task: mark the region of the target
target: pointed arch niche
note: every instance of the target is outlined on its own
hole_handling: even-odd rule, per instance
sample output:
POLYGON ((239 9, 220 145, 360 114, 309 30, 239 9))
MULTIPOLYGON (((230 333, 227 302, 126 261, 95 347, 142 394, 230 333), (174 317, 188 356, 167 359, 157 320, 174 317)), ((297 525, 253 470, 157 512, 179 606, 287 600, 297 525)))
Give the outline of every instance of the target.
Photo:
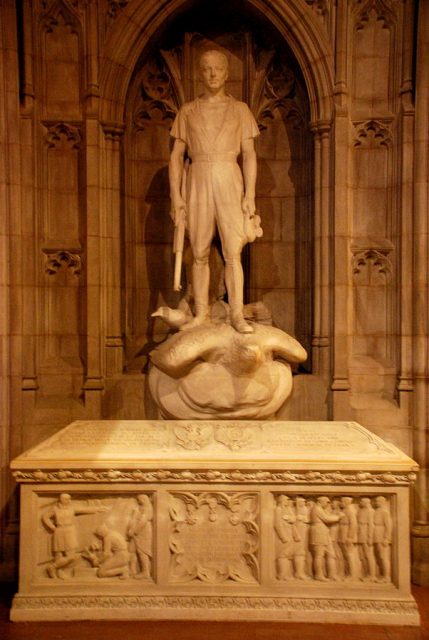
MULTIPOLYGON (((172 292, 173 268, 171 249, 173 231, 169 216, 168 158, 171 147, 169 131, 176 112, 183 102, 195 98, 200 92, 197 65, 201 49, 212 46, 224 50, 230 59, 230 74, 227 87, 229 93, 250 105, 261 132, 256 144, 258 161, 257 206, 263 220, 264 236, 248 248, 244 255, 247 302, 263 301, 270 310, 275 325, 296 336, 309 348, 311 344, 312 282, 312 141, 309 100, 299 65, 285 41, 264 17, 250 12, 245 16, 236 13, 233 3, 212 10, 201 6, 179 16, 141 55, 132 78, 126 103, 126 125, 124 139, 125 243, 126 366, 128 370, 141 370, 146 356, 144 345, 152 345, 162 339, 165 329, 161 321, 153 321, 149 315, 160 305, 177 306, 179 300, 172 292)), ((223 268, 219 257, 213 254, 214 270, 223 268)))
MULTIPOLYGON (((149 0, 145 14, 132 1, 120 14, 106 44, 104 66, 100 75, 101 118, 106 140, 114 129, 122 139, 115 152, 119 151, 121 170, 118 174, 121 212, 118 229, 121 239, 121 273, 112 276, 122 289, 120 300, 121 330, 110 330, 110 336, 118 335, 115 346, 124 348, 124 358, 110 369, 110 374, 136 374, 146 370, 149 352, 165 338, 167 329, 161 320, 151 318, 151 314, 159 305, 178 306, 181 296, 172 292, 173 272, 172 240, 173 228, 169 215, 168 161, 172 143, 169 131, 180 105, 200 94, 197 64, 200 51, 210 46, 224 50, 230 61, 229 94, 249 104, 260 128, 257 144, 258 169, 257 202, 265 235, 243 251, 247 302, 263 302, 270 311, 275 325, 298 338, 308 351, 310 357, 300 373, 330 373, 321 369, 321 362, 328 363, 329 357, 321 358, 318 349, 327 352, 328 341, 328 208, 329 144, 333 88, 331 73, 332 57, 324 24, 305 2, 270 2, 242 0, 186 3, 174 0, 163 9, 164 20, 149 0)), ((222 259, 213 251, 212 273, 222 272, 222 259)), ((326 406, 323 400, 319 417, 326 417, 326 406)), ((307 389, 299 402, 305 410, 307 389)), ((105 319, 105 326, 114 325, 111 315, 105 319)), ((295 416, 306 417, 299 409, 295 416)), ((109 210, 113 203, 108 199, 106 205, 109 210)))

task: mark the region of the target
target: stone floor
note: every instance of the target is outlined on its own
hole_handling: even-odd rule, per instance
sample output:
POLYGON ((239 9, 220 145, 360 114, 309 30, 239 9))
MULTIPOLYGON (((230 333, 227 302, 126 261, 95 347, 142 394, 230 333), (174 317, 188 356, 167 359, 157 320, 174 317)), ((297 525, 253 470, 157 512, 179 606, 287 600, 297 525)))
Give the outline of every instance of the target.
POLYGON ((0 584, 0 640, 173 640, 324 640, 429 640, 429 588, 414 587, 413 592, 418 604, 422 620, 421 627, 359 626, 335 624, 317 624, 262 622, 159 622, 154 621, 138 622, 57 622, 35 623, 9 623, 8 615, 12 592, 11 588, 0 584))

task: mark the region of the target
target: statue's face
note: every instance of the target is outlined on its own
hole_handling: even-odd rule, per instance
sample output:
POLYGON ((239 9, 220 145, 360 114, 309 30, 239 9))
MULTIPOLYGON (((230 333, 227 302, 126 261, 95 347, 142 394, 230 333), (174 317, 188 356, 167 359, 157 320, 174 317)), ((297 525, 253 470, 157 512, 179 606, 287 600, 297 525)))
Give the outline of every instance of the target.
POLYGON ((203 54, 200 61, 200 75, 205 88, 211 91, 216 91, 224 86, 228 76, 228 66, 226 58, 221 54, 214 51, 203 54))

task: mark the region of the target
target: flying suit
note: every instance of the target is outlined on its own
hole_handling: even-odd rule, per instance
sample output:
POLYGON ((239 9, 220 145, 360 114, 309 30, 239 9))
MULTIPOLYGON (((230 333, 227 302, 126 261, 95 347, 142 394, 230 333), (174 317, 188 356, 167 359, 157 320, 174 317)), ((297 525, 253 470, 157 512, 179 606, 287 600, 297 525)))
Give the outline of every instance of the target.
POLYGON ((211 243, 217 226, 222 244, 222 249, 226 265, 226 277, 230 306, 241 312, 242 304, 242 277, 240 255, 242 248, 248 240, 244 228, 244 218, 242 209, 243 179, 237 160, 244 141, 255 138, 259 133, 256 122, 247 105, 228 96, 226 100, 219 102, 212 102, 198 98, 182 106, 176 118, 171 131, 172 137, 182 140, 186 145, 191 162, 187 179, 186 201, 187 205, 187 225, 194 258, 194 266, 201 271, 195 280, 205 283, 194 290, 197 304, 207 306, 208 286, 208 261, 211 243))

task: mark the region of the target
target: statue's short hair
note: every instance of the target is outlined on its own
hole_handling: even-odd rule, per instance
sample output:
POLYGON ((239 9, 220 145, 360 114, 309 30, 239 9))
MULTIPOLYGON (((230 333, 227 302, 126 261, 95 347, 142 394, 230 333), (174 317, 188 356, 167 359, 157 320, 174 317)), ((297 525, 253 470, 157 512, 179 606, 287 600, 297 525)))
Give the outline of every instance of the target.
POLYGON ((207 49, 202 52, 202 53, 199 59, 199 66, 201 66, 202 62, 203 59, 209 55, 211 55, 215 54, 223 58, 227 69, 229 68, 229 60, 226 54, 220 50, 218 49, 207 49))

